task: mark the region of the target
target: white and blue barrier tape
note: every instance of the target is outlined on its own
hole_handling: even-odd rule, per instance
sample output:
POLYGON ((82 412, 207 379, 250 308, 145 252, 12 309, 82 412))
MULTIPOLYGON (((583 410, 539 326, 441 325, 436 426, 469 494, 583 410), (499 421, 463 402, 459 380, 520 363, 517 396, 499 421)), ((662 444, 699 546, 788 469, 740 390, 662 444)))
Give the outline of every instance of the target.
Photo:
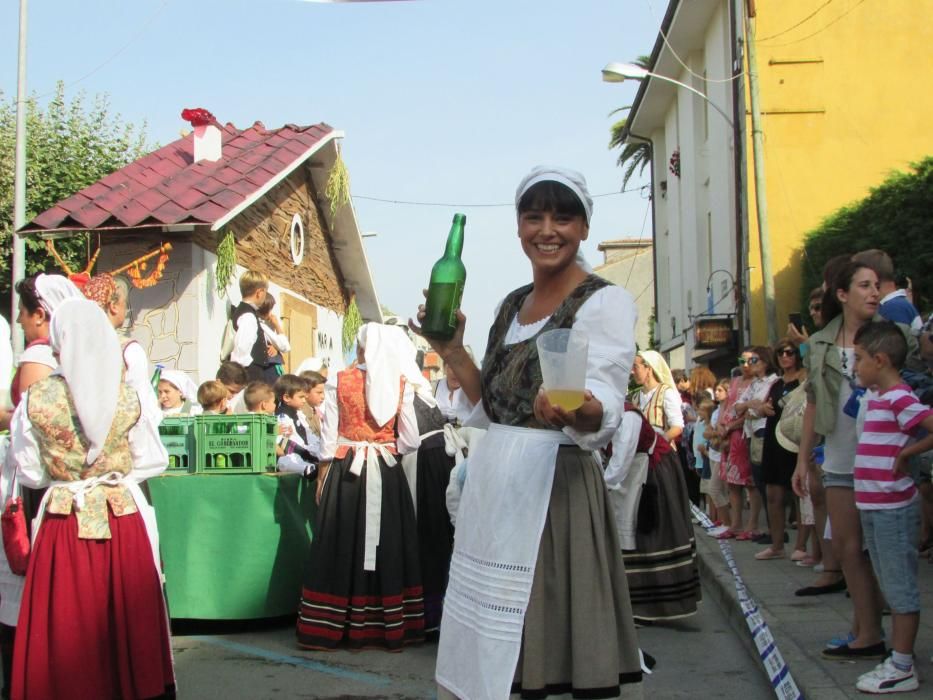
MULTIPOLYGON (((729 540, 718 540, 724 559, 734 578, 737 597, 753 640, 776 695, 781 700, 805 700, 803 695, 796 684, 767 624, 760 613, 757 603, 751 598, 737 567, 729 540)), ((705 530, 709 531, 715 528, 709 517, 695 506, 691 505, 692 515, 705 530)))

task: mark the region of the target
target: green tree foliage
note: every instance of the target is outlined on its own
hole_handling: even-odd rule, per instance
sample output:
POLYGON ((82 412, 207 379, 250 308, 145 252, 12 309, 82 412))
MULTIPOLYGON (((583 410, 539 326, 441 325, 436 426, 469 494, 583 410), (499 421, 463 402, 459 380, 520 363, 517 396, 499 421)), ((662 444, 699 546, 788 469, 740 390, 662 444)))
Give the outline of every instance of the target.
MULTIPOLYGON (((118 114, 111 114, 107 96, 98 94, 88 106, 83 92, 66 101, 64 83, 59 83, 53 96, 44 109, 34 96, 27 101, 27 124, 26 221, 83 188, 148 152, 144 124, 140 127, 125 123, 118 114)), ((0 295, 6 297, 10 292, 11 280, 14 183, 16 102, 0 92, 0 295)), ((26 274, 59 269, 39 239, 26 238, 26 274)), ((86 235, 56 242, 59 253, 74 269, 83 269, 87 261, 86 235)))
POLYGON ((909 172, 896 172, 863 199, 841 208, 828 217, 805 237, 804 249, 805 255, 802 299, 806 302, 810 290, 822 283, 822 268, 827 260, 840 254, 874 248, 885 250, 893 259, 896 272, 905 274, 911 278, 918 307, 928 311, 933 305, 933 174, 933 157, 928 157, 919 162, 911 164, 909 172))
MULTIPOLYGON (((651 149, 649 144, 642 141, 627 143, 623 140, 623 136, 628 117, 617 120, 611 127, 610 134, 609 150, 622 149, 617 159, 617 166, 624 168, 623 177, 623 190, 627 184, 637 170, 639 177, 651 161, 651 149)), ((650 69, 650 57, 642 55, 637 57, 632 63, 646 69, 650 69)), ((629 110, 632 106, 630 105, 611 111, 610 116, 629 110)))

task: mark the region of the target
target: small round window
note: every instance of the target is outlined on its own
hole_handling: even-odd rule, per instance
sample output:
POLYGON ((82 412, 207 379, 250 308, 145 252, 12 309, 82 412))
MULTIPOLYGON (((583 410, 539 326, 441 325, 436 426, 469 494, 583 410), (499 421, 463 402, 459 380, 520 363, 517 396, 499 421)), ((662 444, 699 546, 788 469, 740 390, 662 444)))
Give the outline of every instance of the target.
POLYGON ((303 225, 299 214, 295 214, 292 219, 290 230, 290 251, 294 265, 300 265, 303 259, 305 244, 305 235, 303 225))

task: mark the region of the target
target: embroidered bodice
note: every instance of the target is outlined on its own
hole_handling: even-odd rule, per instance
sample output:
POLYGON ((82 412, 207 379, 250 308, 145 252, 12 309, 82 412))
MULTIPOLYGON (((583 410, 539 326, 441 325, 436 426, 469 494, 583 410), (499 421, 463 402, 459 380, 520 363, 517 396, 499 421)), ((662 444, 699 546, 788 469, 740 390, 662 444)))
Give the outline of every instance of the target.
MULTIPOLYGON (((338 373, 336 394, 338 413, 338 437, 353 442, 393 443, 389 450, 394 453, 395 447, 397 414, 384 425, 379 426, 369 411, 365 400, 365 371, 358 368, 351 368, 338 373)), ((339 459, 345 456, 349 449, 348 445, 338 445, 336 456, 339 459)), ((401 406, 404 387, 404 380, 400 381, 399 406, 401 406)))
MULTIPOLYGON (((52 375, 33 384, 28 394, 27 411, 45 468, 52 480, 66 482, 83 481, 115 472, 126 476, 133 470, 133 459, 129 444, 129 431, 140 418, 140 405, 136 392, 124 383, 121 387, 116 411, 109 435, 99 456, 91 465, 85 464, 89 443, 77 419, 71 395, 65 380, 58 375, 52 375)), ((70 514, 74 508, 77 514, 79 537, 87 539, 110 539, 110 533, 107 511, 108 502, 115 516, 119 516, 137 511, 132 495, 122 485, 98 485, 84 493, 84 505, 79 510, 74 507, 74 496, 68 488, 52 487, 46 511, 58 514, 70 514)))
POLYGON ((604 279, 592 274, 586 277, 564 300, 533 337, 507 346, 505 340, 510 324, 534 286, 527 285, 510 293, 501 304, 498 314, 490 330, 482 371, 482 398, 485 411, 491 421, 506 425, 534 428, 546 428, 534 418, 533 404, 542 381, 536 342, 537 336, 546 331, 559 328, 571 328, 578 310, 595 292, 612 284, 604 279))

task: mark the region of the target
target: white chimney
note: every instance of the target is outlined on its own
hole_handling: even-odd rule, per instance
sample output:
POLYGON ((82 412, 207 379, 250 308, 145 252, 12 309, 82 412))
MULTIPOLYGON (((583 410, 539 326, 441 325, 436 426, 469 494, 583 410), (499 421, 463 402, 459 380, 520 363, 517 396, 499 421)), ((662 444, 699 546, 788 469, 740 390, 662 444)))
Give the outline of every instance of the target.
POLYGON ((222 155, 222 147, 221 130, 214 124, 194 126, 194 162, 197 163, 203 160, 215 162, 221 159, 222 155))

